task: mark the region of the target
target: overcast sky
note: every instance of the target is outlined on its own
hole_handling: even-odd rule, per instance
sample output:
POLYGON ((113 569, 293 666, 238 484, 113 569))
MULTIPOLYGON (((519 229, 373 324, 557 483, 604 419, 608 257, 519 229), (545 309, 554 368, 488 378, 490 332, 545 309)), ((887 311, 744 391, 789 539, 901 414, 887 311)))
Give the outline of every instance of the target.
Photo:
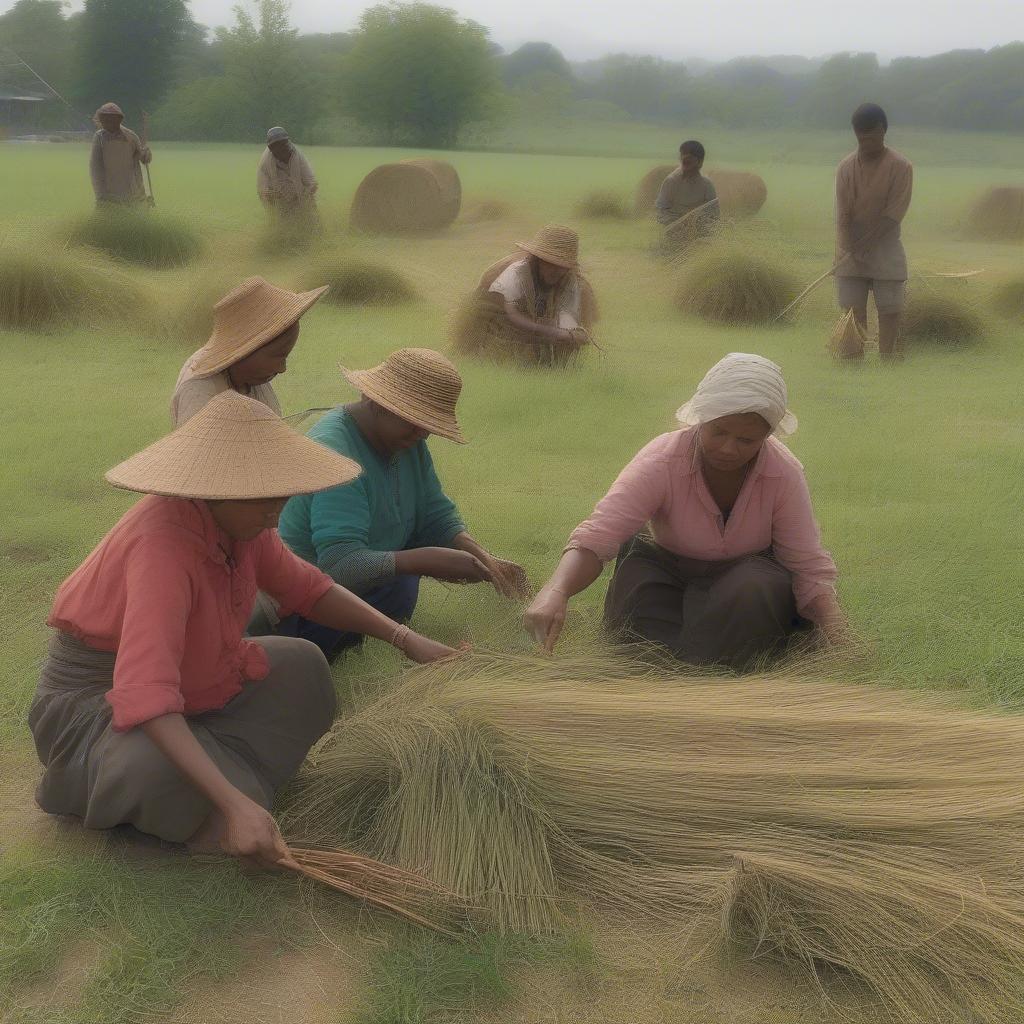
MULTIPOLYGON (((988 48, 1024 38, 1024 0, 860 0, 844 3, 819 0, 662 0, 482 0, 441 0, 441 4, 488 27, 493 40, 508 50, 530 40, 548 40, 574 61, 614 52, 648 53, 672 59, 691 57, 722 59, 751 54, 817 56, 847 50, 876 52, 883 60, 902 55, 928 55, 956 48, 988 48)), ((304 32, 347 30, 353 28, 366 4, 332 0, 292 0, 292 22, 304 32)), ((211 26, 231 23, 234 0, 190 0, 195 20, 211 26)), ((0 0, 2 10, 11 0, 0 0)))

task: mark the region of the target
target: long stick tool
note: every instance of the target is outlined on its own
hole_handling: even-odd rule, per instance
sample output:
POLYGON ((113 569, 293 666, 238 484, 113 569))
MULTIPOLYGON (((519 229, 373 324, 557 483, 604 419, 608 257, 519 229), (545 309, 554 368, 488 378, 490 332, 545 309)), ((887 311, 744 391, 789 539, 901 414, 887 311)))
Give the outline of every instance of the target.
POLYGON ((818 287, 821 283, 834 274, 847 257, 847 254, 843 253, 840 257, 831 267, 813 281, 786 307, 776 316, 772 322, 777 322, 782 319, 793 309, 818 287))
MULTIPOLYGON (((152 184, 149 163, 143 165, 145 172, 145 176, 148 189, 147 200, 148 204, 152 207, 156 207, 152 184)), ((149 116, 147 112, 143 111, 142 116, 142 123, 143 131, 142 140, 143 146, 148 148, 148 124, 149 116)))

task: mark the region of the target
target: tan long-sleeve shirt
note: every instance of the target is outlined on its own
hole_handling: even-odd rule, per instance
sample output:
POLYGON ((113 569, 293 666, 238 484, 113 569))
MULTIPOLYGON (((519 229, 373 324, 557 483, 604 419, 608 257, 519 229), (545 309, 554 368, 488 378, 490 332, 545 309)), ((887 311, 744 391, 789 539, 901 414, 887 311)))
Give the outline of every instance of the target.
POLYGON ((141 165, 151 161, 151 153, 134 132, 122 126, 116 133, 101 129, 94 134, 90 160, 90 173, 96 199, 120 202, 143 202, 146 197, 142 176, 141 165))
POLYGON ((911 162, 894 150, 886 148, 878 158, 866 160, 857 152, 850 154, 838 166, 836 178, 836 208, 837 256, 857 249, 859 240, 877 229, 884 219, 894 224, 881 232, 860 259, 849 257, 836 269, 836 276, 861 277, 884 280, 907 280, 907 261, 901 238, 900 225, 909 208, 912 195, 913 170, 911 162))
POLYGON ((259 162, 257 176, 257 188, 259 197, 265 204, 289 207, 311 199, 317 191, 318 184, 309 162, 297 148, 293 146, 290 159, 286 162, 279 161, 269 149, 265 150, 259 162))

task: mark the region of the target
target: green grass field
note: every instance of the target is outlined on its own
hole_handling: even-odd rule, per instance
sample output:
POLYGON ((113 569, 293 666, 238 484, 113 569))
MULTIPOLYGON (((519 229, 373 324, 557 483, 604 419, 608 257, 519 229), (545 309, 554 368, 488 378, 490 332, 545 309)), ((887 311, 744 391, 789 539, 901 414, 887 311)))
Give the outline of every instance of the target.
MULTIPOLYGON (((314 309, 278 391, 285 413, 346 400, 350 394, 335 366, 366 367, 405 344, 445 348, 445 316, 484 268, 547 220, 573 222, 604 313, 599 336, 607 351, 566 372, 526 372, 465 361, 460 417, 470 445, 431 444, 444 481, 482 543, 523 563, 538 586, 553 566, 568 534, 640 445, 673 426, 673 415, 711 363, 730 350, 757 351, 782 364, 801 426, 790 445, 805 465, 826 542, 841 568, 840 596, 870 653, 835 672, 902 686, 958 689, 976 704, 1016 710, 1024 704, 1024 598, 1017 583, 1024 561, 1018 526, 1024 434, 1019 403, 1024 326, 989 312, 993 288, 1022 270, 1024 248, 963 241, 962 220, 974 196, 988 184, 1024 184, 1024 140, 892 132, 891 143, 916 162, 915 198, 904 229, 914 291, 933 289, 975 305, 987 323, 982 341, 965 348, 912 348, 901 366, 837 366, 824 349, 836 312, 826 284, 785 327, 730 329, 686 318, 672 307, 673 272, 649 257, 655 228, 642 221, 573 221, 572 208, 587 191, 614 190, 626 197, 649 166, 670 160, 678 140, 662 130, 639 127, 597 138, 568 131, 550 143, 565 151, 607 155, 446 154, 462 176, 465 208, 480 199, 502 199, 512 208, 505 220, 457 224, 438 237, 369 242, 345 236, 346 209, 359 179, 375 164, 414 154, 364 149, 307 150, 321 183, 321 211, 340 247, 399 268, 412 280, 420 298, 398 308, 314 309), (986 273, 963 282, 932 277, 937 272, 978 269, 986 273)), ((0 488, 0 611, 4 620, 0 723, 6 756, 0 791, 1 888, 0 959, 0 1014, 13 1021, 313 1020, 362 1022, 566 1018, 531 1016, 521 996, 486 978, 499 969, 570 1004, 580 957, 550 946, 485 947, 443 954, 418 947, 400 928, 279 880, 243 878, 231 865, 200 865, 45 820, 31 801, 37 766, 24 719, 47 636, 43 620, 56 587, 134 499, 104 484, 103 471, 167 431, 170 393, 180 364, 197 345, 173 336, 171 313, 254 271, 288 286, 304 276, 304 262, 260 253, 255 147, 158 145, 152 169, 159 210, 189 220, 208 244, 201 264, 182 270, 124 270, 153 301, 121 313, 119 327, 0 334, 7 386, 0 488), (399 991, 438 964, 455 979, 430 999, 399 991), (414 965, 396 981, 395 961, 414 965), (270 975, 263 997, 251 992, 270 975)), ((757 170, 768 183, 769 201, 756 219, 733 230, 742 243, 808 282, 832 263, 832 172, 852 141, 844 134, 724 134, 705 137, 710 164, 757 170)), ((60 244, 67 224, 92 206, 85 146, 0 146, 0 214, 9 245, 60 244)), ((431 585, 414 624, 441 639, 523 651, 519 609, 477 590, 431 585)), ((656 985, 655 953, 632 948, 625 961, 603 940, 584 973, 606 973, 598 992, 656 985)), ((352 701, 385 685, 399 663, 372 651, 338 665, 339 687, 352 701)), ((604 592, 600 584, 575 603, 565 647, 591 634, 604 592)))

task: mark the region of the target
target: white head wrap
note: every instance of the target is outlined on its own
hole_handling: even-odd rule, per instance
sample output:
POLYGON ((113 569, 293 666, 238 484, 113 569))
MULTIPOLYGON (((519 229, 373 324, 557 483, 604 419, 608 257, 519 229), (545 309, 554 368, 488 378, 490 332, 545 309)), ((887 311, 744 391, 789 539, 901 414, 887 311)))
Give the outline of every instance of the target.
POLYGON ((698 425, 724 416, 747 413, 757 413, 767 421, 776 436, 786 437, 797 429, 797 419, 787 408, 787 389, 780 367, 762 356, 745 353, 730 353, 713 366, 705 375, 692 398, 677 411, 676 417, 679 422, 688 426, 698 425))

